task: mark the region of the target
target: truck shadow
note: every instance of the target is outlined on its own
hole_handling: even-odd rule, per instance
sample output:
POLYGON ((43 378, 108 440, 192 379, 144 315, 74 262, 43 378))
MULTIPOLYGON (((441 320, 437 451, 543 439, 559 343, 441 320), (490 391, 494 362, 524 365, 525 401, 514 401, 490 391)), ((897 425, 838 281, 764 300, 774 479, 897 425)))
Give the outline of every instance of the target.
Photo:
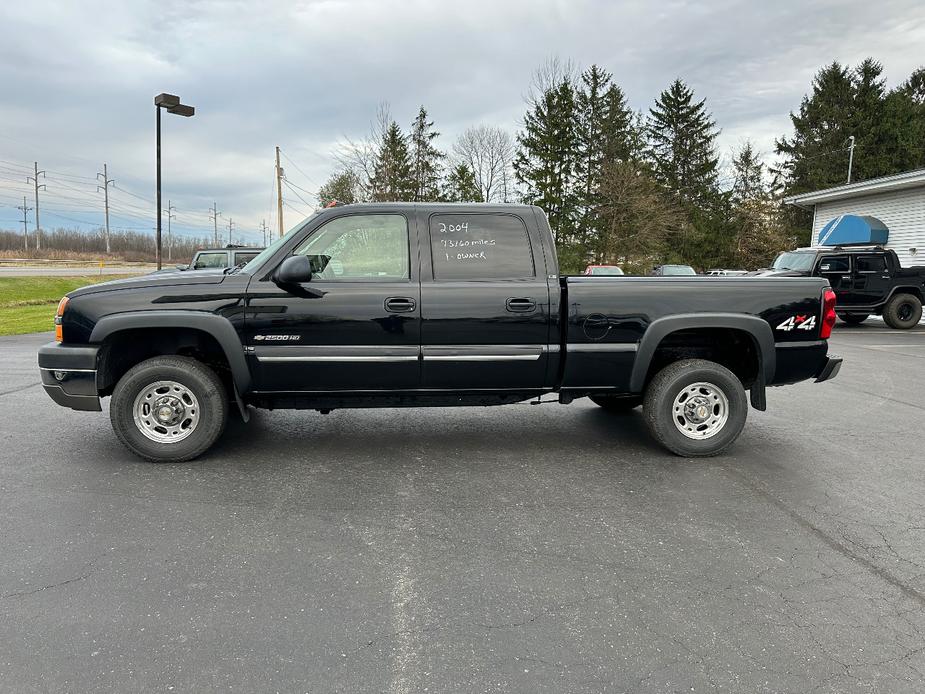
POLYGON ((611 465, 672 465, 684 461, 661 448, 651 439, 640 411, 616 415, 596 407, 542 408, 535 408, 525 404, 498 408, 339 410, 325 416, 312 411, 253 411, 249 424, 233 418, 218 443, 202 459, 203 465, 222 465, 232 461, 236 467, 259 468, 313 465, 317 460, 344 467, 399 468, 411 461, 424 464, 506 461, 522 464, 537 459, 561 461, 563 465, 574 466, 605 461, 611 465))

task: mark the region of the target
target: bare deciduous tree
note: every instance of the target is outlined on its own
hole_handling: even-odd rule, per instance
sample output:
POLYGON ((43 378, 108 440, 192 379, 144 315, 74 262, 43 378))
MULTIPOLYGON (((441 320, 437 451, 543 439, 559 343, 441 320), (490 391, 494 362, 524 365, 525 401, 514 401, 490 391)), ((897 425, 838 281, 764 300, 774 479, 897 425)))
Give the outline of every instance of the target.
POLYGON ((483 125, 468 128, 459 136, 453 147, 454 164, 465 163, 474 175, 476 184, 485 202, 509 202, 513 195, 512 163, 515 151, 513 139, 510 134, 501 128, 483 125))
POLYGON ((343 171, 348 171, 355 177, 356 183, 357 202, 370 202, 373 198, 373 192, 371 183, 374 177, 376 160, 388 129, 392 122, 391 108, 388 102, 381 102, 378 108, 376 118, 370 125, 369 135, 360 140, 344 139, 334 156, 343 171))

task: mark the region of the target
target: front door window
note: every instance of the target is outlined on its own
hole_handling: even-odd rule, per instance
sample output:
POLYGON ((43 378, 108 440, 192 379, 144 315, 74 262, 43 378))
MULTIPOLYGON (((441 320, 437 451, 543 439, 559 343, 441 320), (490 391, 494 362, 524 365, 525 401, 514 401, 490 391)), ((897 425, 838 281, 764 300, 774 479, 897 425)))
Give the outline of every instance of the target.
POLYGON ((301 254, 309 257, 315 270, 312 280, 349 281, 408 281, 410 275, 408 227, 404 216, 391 214, 350 215, 332 220, 323 226, 295 250, 295 254, 301 254))

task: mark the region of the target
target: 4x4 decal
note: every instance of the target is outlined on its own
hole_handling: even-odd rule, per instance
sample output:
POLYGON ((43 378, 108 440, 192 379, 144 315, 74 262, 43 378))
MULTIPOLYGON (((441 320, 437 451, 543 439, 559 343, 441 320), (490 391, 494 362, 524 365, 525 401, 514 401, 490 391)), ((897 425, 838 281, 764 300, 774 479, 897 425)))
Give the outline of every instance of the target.
POLYGON ((805 330, 809 331, 816 327, 816 316, 795 315, 780 323, 775 329, 788 332, 796 329, 805 330))

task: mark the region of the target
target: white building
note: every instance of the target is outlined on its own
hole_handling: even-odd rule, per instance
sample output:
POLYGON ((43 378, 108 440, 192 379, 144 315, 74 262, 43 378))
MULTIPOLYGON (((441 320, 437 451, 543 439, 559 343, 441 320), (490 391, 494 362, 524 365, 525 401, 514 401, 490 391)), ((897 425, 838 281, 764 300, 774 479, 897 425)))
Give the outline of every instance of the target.
POLYGON ((812 244, 818 244, 820 231, 826 223, 841 215, 848 214, 873 216, 882 221, 889 229, 889 238, 887 246, 896 252, 903 266, 925 265, 925 169, 921 169, 794 196, 785 199, 786 203, 813 211, 812 244))

